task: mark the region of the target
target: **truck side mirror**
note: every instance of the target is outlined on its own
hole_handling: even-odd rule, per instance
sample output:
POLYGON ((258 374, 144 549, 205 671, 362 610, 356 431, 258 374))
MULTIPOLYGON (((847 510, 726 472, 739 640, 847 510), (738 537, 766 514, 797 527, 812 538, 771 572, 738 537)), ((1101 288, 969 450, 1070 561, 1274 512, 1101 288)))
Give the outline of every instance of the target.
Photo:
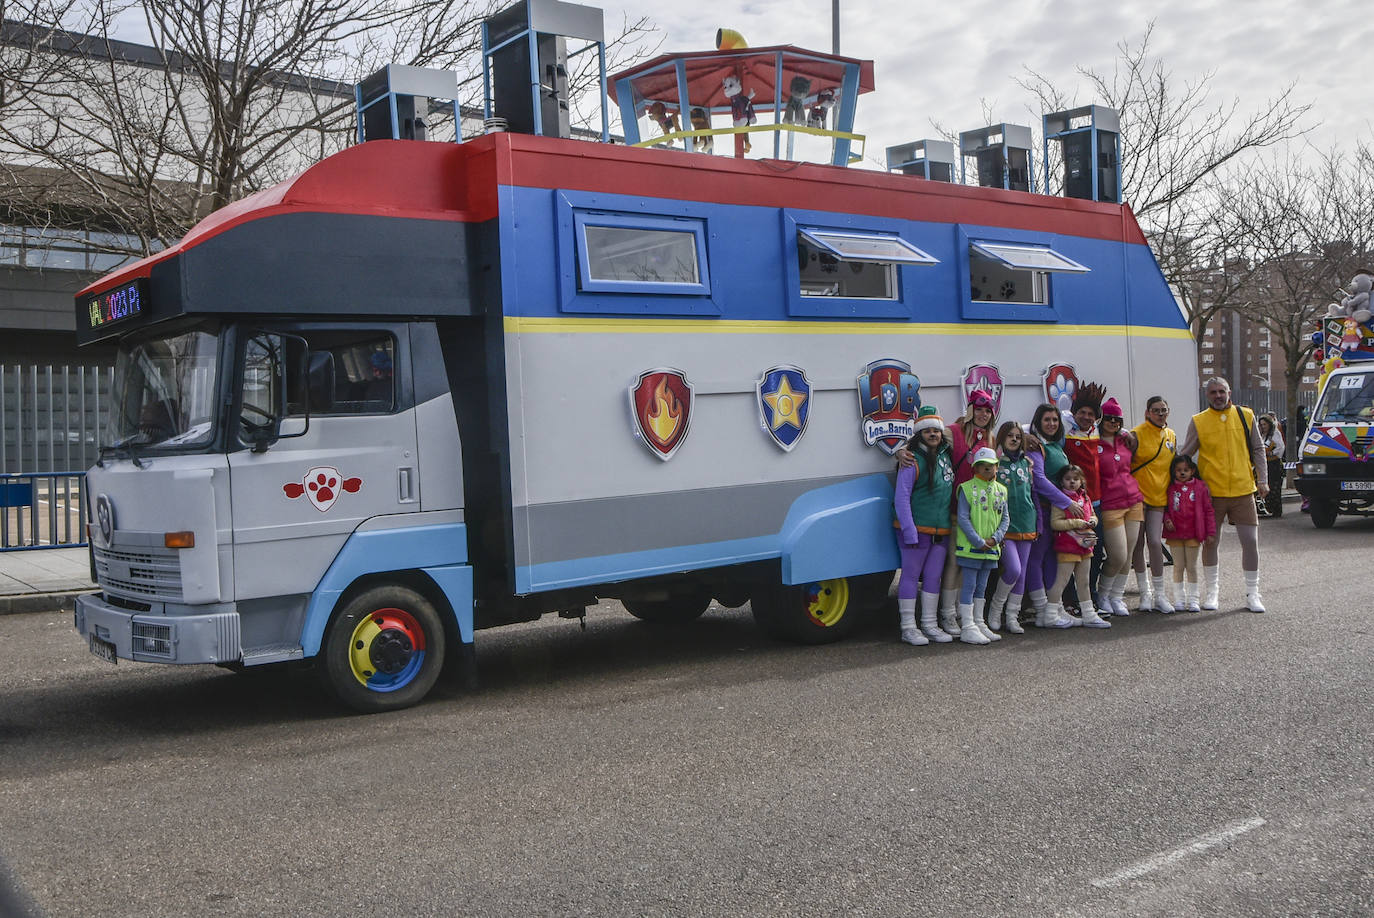
POLYGON ((259 330, 250 333, 244 345, 242 383, 238 424, 240 441, 252 446, 253 452, 263 452, 279 439, 303 436, 309 429, 308 382, 309 347, 305 339, 295 335, 259 330), (282 428, 289 417, 286 431, 282 428))

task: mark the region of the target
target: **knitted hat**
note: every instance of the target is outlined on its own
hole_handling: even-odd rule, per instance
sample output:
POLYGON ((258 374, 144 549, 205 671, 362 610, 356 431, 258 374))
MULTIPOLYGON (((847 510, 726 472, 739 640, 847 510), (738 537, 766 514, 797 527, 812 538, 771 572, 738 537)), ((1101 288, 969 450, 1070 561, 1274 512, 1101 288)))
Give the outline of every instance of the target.
POLYGON ((988 447, 982 447, 975 452, 971 463, 975 466, 982 463, 990 463, 995 465, 999 462, 996 452, 992 449, 988 447))
POLYGON ((1124 414, 1119 404, 1115 398, 1109 398, 1101 405, 1101 415, 1105 418, 1109 417, 1113 418, 1122 419, 1124 414))
POLYGON ((944 429, 945 425, 943 420, 934 406, 927 405, 920 408, 913 429, 917 434, 926 429, 944 429))
POLYGON ((992 396, 987 390, 979 388, 972 391, 969 395, 968 400, 968 404, 974 407, 983 407, 992 408, 994 404, 992 396))

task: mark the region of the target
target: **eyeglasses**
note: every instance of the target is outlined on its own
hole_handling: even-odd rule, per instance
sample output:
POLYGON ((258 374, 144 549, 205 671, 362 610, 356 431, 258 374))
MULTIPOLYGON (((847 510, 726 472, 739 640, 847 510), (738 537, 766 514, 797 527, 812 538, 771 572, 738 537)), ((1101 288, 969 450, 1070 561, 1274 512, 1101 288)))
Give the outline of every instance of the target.
POLYGON ((1123 424, 1123 419, 1112 416, 1109 416, 1102 419, 1101 423, 1108 423, 1123 424))

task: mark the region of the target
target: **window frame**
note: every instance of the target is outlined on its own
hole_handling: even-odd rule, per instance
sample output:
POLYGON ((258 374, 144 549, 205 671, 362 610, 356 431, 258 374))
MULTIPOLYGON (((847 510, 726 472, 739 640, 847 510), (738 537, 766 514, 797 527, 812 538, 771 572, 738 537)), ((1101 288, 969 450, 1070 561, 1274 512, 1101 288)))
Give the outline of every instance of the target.
POLYGON ((724 306, 712 281, 710 214, 706 206, 692 202, 654 200, 651 214, 629 210, 641 202, 621 196, 559 190, 555 194, 557 257, 560 308, 563 313, 629 316, 720 316, 724 306), (591 276, 584 228, 589 225, 626 229, 661 230, 690 233, 694 240, 698 273, 698 283, 593 280, 591 276))
POLYGON ((915 291, 921 289, 914 272, 941 264, 940 259, 929 251, 935 247, 925 237, 929 235, 922 225, 892 218, 840 214, 784 208, 782 212, 782 233, 784 300, 789 316, 801 318, 836 318, 910 320, 916 316, 915 291), (801 289, 801 271, 797 258, 797 246, 800 238, 821 249, 827 249, 843 261, 889 265, 893 273, 893 297, 889 299, 850 297, 804 296, 801 289), (918 259, 895 261, 845 258, 836 250, 820 243, 813 234, 847 236, 857 238, 889 237, 924 257, 918 259))
POLYGON ((1004 322, 1037 322, 1056 323, 1061 320, 1057 299, 1064 295, 1062 285, 1065 280, 1088 275, 1093 271, 1091 267, 1069 257, 1055 247, 1059 237, 1038 233, 1012 234, 1004 228, 978 227, 955 225, 955 238, 958 266, 957 282, 961 285, 960 299, 963 319, 989 320, 1004 322), (972 300, 971 252, 979 245, 987 245, 1046 250, 1081 270, 1015 267, 983 250, 984 257, 993 257, 1011 270, 1042 273, 1046 303, 1021 303, 1002 301, 972 300), (1070 278, 1055 278, 1055 274, 1068 274, 1070 278))

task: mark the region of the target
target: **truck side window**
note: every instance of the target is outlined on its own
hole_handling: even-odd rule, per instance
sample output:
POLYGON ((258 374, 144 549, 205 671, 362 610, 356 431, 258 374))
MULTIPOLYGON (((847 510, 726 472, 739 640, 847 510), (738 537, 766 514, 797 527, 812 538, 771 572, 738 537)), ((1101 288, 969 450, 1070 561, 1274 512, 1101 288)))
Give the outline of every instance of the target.
MULTIPOLYGON (((395 342, 390 334, 370 329, 329 331, 311 330, 300 333, 309 341, 310 358, 307 370, 309 404, 311 416, 384 414, 392 411, 397 403, 394 374, 395 342)), ((301 407, 293 394, 293 407, 298 413, 301 407)))
POLYGON ((1050 305, 1049 277, 1051 273, 1087 273, 1089 269, 1046 246, 1013 244, 972 240, 969 246, 970 285, 969 296, 972 301, 1018 304, 1050 305))
POLYGON ((825 296, 862 299, 894 300, 898 298, 897 266, 902 264, 929 265, 939 263, 936 259, 895 234, 828 231, 814 228, 798 227, 797 248, 801 295, 805 297, 825 296))

